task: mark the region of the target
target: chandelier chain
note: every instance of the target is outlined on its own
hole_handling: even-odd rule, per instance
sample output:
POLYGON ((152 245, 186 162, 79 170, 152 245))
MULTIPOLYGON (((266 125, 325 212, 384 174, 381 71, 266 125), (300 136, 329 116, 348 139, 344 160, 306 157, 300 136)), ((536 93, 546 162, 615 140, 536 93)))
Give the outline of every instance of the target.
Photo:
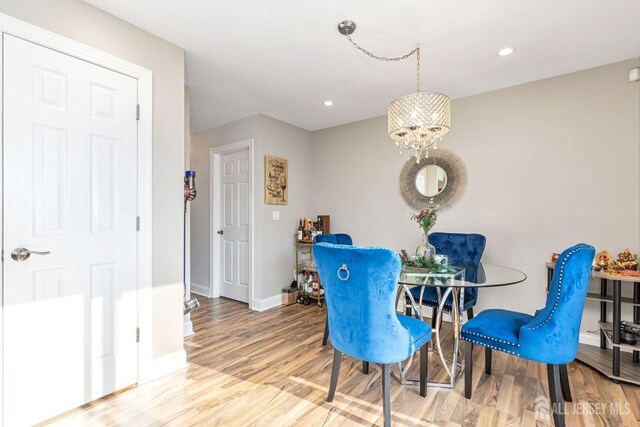
POLYGON ((344 35, 350 43, 357 49, 361 51, 368 56, 374 59, 382 61, 401 61, 407 59, 415 54, 417 59, 416 66, 417 77, 416 88, 416 92, 420 92, 420 47, 418 46, 406 54, 402 56, 396 57, 389 57, 379 56, 374 54, 366 49, 362 47, 353 40, 350 35, 344 35))
POLYGON ((408 53, 402 56, 398 57, 388 57, 378 56, 367 50, 359 45, 352 39, 350 35, 344 36, 352 43, 354 47, 361 51, 372 58, 382 61, 399 61, 404 60, 419 52, 419 47, 417 47, 408 53))
POLYGON ((416 64, 416 92, 419 93, 420 91, 420 47, 416 47, 416 55, 417 59, 416 64))

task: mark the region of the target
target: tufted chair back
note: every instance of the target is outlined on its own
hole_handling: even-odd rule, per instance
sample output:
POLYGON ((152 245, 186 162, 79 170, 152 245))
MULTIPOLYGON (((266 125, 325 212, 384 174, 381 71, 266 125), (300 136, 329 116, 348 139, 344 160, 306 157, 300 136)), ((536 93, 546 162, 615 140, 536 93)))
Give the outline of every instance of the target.
MULTIPOLYGON (((478 267, 486 245, 486 237, 479 234, 470 234, 452 233, 434 232, 429 235, 429 241, 436 249, 436 253, 446 255, 453 263, 457 262, 466 268, 465 280, 469 282, 477 283, 478 279, 478 267)), ((466 288, 464 298, 466 302, 473 301, 474 306, 477 299, 477 288, 466 288)))
POLYGON ((340 233, 335 234, 325 234, 317 235, 314 239, 314 243, 326 243, 344 245, 353 245, 352 238, 348 234, 340 233))
POLYGON ((586 244, 578 244, 564 251, 557 260, 545 307, 537 312, 533 319, 527 324, 520 328, 520 355, 525 358, 549 364, 565 364, 574 360, 577 353, 581 320, 590 278, 591 268, 595 254, 595 248, 586 244))
MULTIPOLYGON (((478 234, 470 234, 452 233, 434 232, 429 235, 429 241, 436 249, 436 253, 446 255, 450 260, 468 263, 474 263, 477 265, 480 261, 486 245, 486 240, 485 236, 478 234)), ((468 275, 473 272, 467 272, 468 275)), ((476 274, 477 270, 472 273, 476 274)), ((467 280, 475 281, 468 278, 467 280)))
POLYGON ((353 246, 319 243, 314 246, 314 253, 319 274, 325 290, 329 327, 334 348, 353 357, 375 363, 388 364, 407 359, 411 355, 412 339, 408 330, 404 328, 398 319, 395 308, 397 283, 401 268, 400 257, 389 249, 379 248, 366 248, 353 246), (348 271, 339 269, 344 265, 348 271))

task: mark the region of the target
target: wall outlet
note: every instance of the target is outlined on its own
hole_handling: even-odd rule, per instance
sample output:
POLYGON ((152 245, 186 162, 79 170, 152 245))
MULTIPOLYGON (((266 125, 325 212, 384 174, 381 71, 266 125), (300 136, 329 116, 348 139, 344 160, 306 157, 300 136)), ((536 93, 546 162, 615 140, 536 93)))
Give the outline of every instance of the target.
POLYGON ((280 211, 272 211, 272 217, 273 221, 279 221, 280 219, 280 211))

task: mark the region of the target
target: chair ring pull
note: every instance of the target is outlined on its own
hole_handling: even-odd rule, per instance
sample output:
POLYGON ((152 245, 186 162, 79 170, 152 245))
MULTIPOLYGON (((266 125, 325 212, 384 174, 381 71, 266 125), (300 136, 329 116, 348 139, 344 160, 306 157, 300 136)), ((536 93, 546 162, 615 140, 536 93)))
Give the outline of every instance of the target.
POLYGON ((346 264, 343 264, 337 271, 337 277, 342 281, 347 281, 349 278, 350 274, 346 264), (346 274, 346 275, 341 273, 343 270, 346 274))

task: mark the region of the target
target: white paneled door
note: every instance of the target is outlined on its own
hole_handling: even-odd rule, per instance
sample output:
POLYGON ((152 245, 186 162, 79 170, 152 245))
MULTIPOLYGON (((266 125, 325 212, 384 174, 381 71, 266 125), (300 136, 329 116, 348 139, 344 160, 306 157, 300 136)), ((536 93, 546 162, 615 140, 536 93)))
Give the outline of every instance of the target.
POLYGON ((221 190, 220 220, 221 228, 217 231, 220 236, 220 288, 221 296, 244 302, 249 302, 250 248, 249 242, 250 236, 250 185, 249 149, 239 151, 221 156, 219 169, 221 190))
POLYGON ((3 97, 4 262, 3 277, 4 346, 3 387, 4 425, 30 425, 132 384, 137 381, 137 244, 136 231, 137 199, 137 126, 136 122, 137 80, 72 57, 4 34, 3 97))

